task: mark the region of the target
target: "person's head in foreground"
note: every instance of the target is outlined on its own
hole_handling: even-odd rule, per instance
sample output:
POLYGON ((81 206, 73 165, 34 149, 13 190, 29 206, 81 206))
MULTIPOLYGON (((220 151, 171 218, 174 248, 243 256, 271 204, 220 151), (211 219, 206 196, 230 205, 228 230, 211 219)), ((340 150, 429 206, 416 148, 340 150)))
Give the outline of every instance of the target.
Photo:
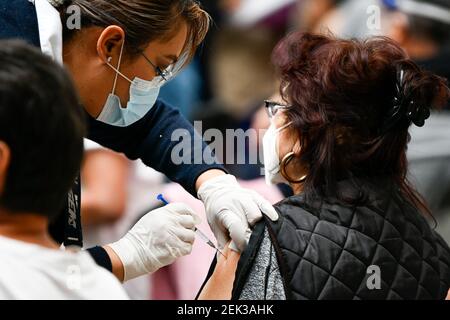
POLYGON ((255 227, 248 248, 240 257, 235 252, 226 252, 228 259, 220 257, 214 272, 200 294, 200 298, 273 299, 444 299, 450 287, 450 249, 443 239, 431 228, 424 216, 430 216, 426 205, 407 180, 407 163, 406 152, 409 139, 408 129, 411 125, 422 126, 430 114, 430 108, 440 108, 448 101, 449 91, 444 80, 417 67, 397 44, 386 38, 374 38, 364 41, 336 39, 328 36, 294 33, 282 40, 273 53, 273 61, 281 76, 281 101, 266 104, 272 121, 264 139, 266 179, 272 183, 285 182, 291 186, 295 194, 275 205, 281 217, 277 222, 264 221, 255 227))
POLYGON ((83 137, 85 133, 84 115, 68 73, 37 50, 19 41, 0 41, 0 262, 0 299, 54 299, 77 298, 126 298, 119 284, 112 275, 98 267, 87 253, 72 253, 58 250, 58 246, 51 238, 47 231, 49 222, 56 218, 67 198, 67 194, 79 170, 83 153, 83 137))

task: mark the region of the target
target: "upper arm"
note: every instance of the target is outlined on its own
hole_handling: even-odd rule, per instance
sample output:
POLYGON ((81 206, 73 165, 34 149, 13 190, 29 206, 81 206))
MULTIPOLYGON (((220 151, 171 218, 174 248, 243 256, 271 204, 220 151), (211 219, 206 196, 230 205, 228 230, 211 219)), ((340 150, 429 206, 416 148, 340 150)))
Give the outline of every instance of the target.
POLYGON ((214 272, 204 287, 198 298, 200 300, 230 300, 232 295, 233 285, 235 277, 235 274, 240 257, 240 254, 230 249, 229 249, 227 245, 223 252, 226 258, 219 254, 219 257, 214 272))
POLYGON ((199 296, 200 299, 232 299, 233 290, 237 298, 241 300, 285 300, 287 296, 284 286, 283 279, 279 269, 277 257, 267 228, 266 229, 263 223, 256 225, 248 246, 241 256, 231 251, 231 257, 227 253, 228 259, 219 259, 214 272, 199 296), (239 261, 239 270, 237 270, 239 261))

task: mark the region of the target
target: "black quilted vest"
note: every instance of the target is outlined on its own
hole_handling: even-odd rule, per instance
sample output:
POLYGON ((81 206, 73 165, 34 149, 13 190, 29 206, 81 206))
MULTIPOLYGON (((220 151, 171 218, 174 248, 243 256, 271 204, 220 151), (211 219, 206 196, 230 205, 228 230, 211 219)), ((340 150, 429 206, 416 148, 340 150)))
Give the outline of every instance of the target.
MULTIPOLYGON (((305 199, 300 195, 289 197, 275 206, 281 218, 276 222, 265 220, 275 249, 286 293, 287 299, 444 299, 450 286, 450 249, 443 239, 432 229, 420 213, 402 197, 397 187, 393 184, 381 181, 377 183, 360 183, 340 182, 338 189, 341 197, 348 200, 344 202, 335 198, 320 199, 306 205, 305 199), (368 268, 374 265, 379 267, 380 288, 369 289, 367 283, 374 271, 368 268)), ((254 255, 245 251, 242 257, 247 261, 240 260, 233 295, 238 298, 240 289, 245 281, 242 271, 254 255)))

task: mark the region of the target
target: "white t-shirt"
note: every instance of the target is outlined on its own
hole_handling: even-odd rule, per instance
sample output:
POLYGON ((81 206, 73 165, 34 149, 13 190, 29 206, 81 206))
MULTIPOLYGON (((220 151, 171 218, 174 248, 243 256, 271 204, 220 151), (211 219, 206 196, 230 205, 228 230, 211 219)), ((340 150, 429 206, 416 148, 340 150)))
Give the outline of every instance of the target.
POLYGON ((86 251, 74 252, 52 249, 0 236, 0 299, 27 300, 82 300, 87 299, 110 300, 124 300, 128 298, 121 284, 111 273, 97 265, 86 251))

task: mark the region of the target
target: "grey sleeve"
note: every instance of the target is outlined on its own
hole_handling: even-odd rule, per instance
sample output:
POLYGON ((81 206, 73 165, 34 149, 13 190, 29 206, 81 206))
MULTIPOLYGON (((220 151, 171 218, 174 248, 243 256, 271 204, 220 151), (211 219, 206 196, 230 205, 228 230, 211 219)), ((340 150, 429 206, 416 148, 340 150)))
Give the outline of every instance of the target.
POLYGON ((256 257, 240 296, 238 300, 286 300, 285 290, 281 274, 280 273, 276 255, 272 244, 269 235, 267 227, 264 232, 264 238, 261 243, 256 257))

